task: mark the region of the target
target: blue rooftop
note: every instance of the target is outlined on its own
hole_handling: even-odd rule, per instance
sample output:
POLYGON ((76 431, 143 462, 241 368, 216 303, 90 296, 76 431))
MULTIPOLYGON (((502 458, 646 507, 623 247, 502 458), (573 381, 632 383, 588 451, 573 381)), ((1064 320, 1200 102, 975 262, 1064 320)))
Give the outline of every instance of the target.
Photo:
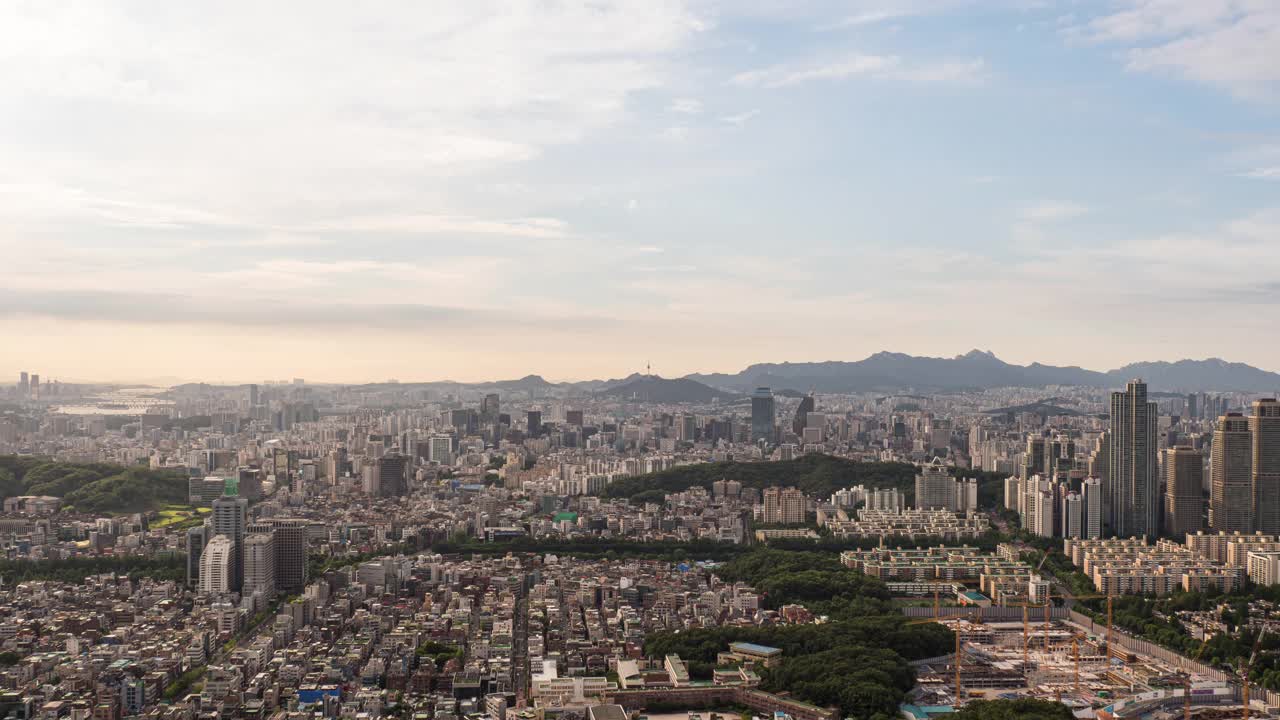
POLYGON ((734 650, 766 655, 778 654, 783 651, 777 648, 746 642, 734 642, 729 647, 734 650))

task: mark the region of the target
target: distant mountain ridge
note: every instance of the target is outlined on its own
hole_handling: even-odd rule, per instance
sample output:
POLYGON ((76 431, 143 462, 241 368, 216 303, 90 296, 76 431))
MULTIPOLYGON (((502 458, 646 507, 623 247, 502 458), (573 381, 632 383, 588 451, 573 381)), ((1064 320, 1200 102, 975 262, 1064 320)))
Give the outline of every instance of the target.
POLYGON ((830 393, 882 391, 905 389, 948 391, 1005 387, 1042 387, 1052 385, 1100 387, 1118 387, 1137 377, 1143 378, 1153 390, 1273 392, 1280 389, 1280 375, 1240 363, 1231 363, 1218 359, 1134 363, 1108 372, 1093 371, 1074 366, 1062 367, 1035 363, 1025 366, 1006 363, 989 352, 974 350, 952 358, 919 357, 900 353, 880 352, 860 361, 837 361, 802 363, 765 363, 752 365, 737 374, 694 374, 686 377, 712 386, 743 392, 759 386, 799 388, 830 393))
MULTIPOLYGON (((1074 386, 1118 389, 1131 379, 1144 378, 1152 394, 1200 391, 1234 391, 1254 393, 1280 393, 1280 374, 1220 359, 1138 362, 1105 373, 1073 366, 1053 366, 1035 362, 1025 366, 1007 363, 988 351, 975 350, 950 358, 916 356, 883 351, 858 361, 756 363, 736 373, 690 374, 678 379, 636 373, 621 379, 551 382, 534 373, 519 379, 477 382, 441 381, 345 385, 375 389, 428 389, 443 392, 472 391, 526 394, 531 398, 597 396, 660 403, 697 403, 742 401, 756 387, 771 387, 778 396, 799 397, 802 393, 903 392, 945 392, 1010 387, 1074 386)), ((170 391, 200 393, 218 386, 197 383, 176 386, 170 391)))
POLYGON ((618 383, 606 386, 595 391, 595 396, 614 397, 625 400, 630 399, 645 402, 670 403, 706 403, 736 399, 737 393, 715 388, 689 378, 668 379, 653 375, 635 374, 618 383))

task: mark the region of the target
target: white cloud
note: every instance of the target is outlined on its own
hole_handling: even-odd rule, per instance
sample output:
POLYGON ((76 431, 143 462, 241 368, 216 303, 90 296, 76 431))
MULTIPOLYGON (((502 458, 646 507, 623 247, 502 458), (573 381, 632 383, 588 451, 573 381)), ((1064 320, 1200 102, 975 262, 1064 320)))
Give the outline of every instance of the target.
POLYGON ((702 112, 702 104, 700 100, 689 98, 681 98, 673 101, 669 107, 669 111, 674 113, 694 115, 698 114, 702 112))
POLYGON ((546 239, 562 239, 570 236, 568 223, 560 219, 536 217, 505 220, 494 220, 472 217, 423 214, 406 214, 379 216, 353 217, 333 222, 297 226, 291 229, 297 232, 379 232, 429 234, 443 233, 462 234, 483 234, 546 239))
POLYGON ((688 139, 691 132, 690 128, 686 126, 672 126, 663 129, 658 135, 662 140, 674 142, 682 142, 688 139))
POLYGON ((747 111, 733 115, 723 117, 722 121, 733 126, 742 127, 749 121, 761 113, 759 109, 752 109, 747 111))
POLYGON ((917 82, 928 83, 961 84, 977 84, 983 82, 986 76, 986 64, 984 59, 980 58, 952 60, 926 64, 904 70, 898 76, 917 82))
POLYGON ((916 63, 907 63, 897 55, 873 55, 856 53, 833 58, 816 59, 797 63, 784 63, 739 73, 730 78, 730 83, 742 87, 782 88, 815 81, 839 81, 859 77, 881 80, 896 80, 925 83, 973 84, 983 80, 985 62, 980 58, 957 59, 916 63))
POLYGON ((865 55, 853 54, 838 59, 800 64, 782 64, 735 74, 730 81, 734 86, 749 87, 780 88, 816 80, 839 80, 859 75, 870 75, 881 74, 899 65, 900 58, 893 56, 865 55))
POLYGON ((916 10, 904 9, 894 9, 892 10, 876 10, 858 13, 843 18, 824 27, 830 29, 867 26, 912 16, 916 14, 916 10))
POLYGON ((1280 166, 1264 167, 1258 168, 1242 173, 1241 176, 1253 179, 1274 180, 1280 180, 1280 166))
POLYGON ((1035 223, 1049 223, 1066 221, 1080 217, 1091 211, 1088 207, 1077 203, 1048 201, 1025 208, 1019 212, 1019 216, 1023 221, 1035 223))
POLYGON ((1141 72, 1168 72, 1198 82, 1223 89, 1242 99, 1274 101, 1280 96, 1280 4, 1272 0, 1122 0, 1122 9, 1096 17, 1086 24, 1069 29, 1069 36, 1090 41, 1126 45, 1127 68, 1141 72))
MULTIPOLYGON (((373 212, 457 214, 455 178, 528 162, 550 147, 583 139, 624 119, 634 93, 664 86, 678 70, 674 60, 707 26, 685 0, 603 0, 591 3, 544 3, 537 0, 475 0, 446 3, 391 2, 376 8, 287 0, 267 5, 240 0, 210 5, 189 0, 166 3, 162 11, 146 12, 84 0, 61 3, 0 3, 0 155, 0 183, 33 182, 72 193, 38 199, 25 207, 60 204, 106 225, 166 227, 206 224, 287 225, 322 214, 335 217, 373 212), (91 127, 68 133, 81 117, 94 117, 91 127)), ((0 222, 19 214, 0 206, 0 222)))

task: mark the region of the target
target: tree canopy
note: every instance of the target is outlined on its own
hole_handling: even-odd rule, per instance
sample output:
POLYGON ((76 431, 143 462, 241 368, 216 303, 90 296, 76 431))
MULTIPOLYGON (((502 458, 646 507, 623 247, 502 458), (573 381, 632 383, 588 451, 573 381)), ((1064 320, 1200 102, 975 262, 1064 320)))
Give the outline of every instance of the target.
POLYGON ((676 653, 686 660, 693 675, 707 677, 714 668, 717 654, 732 642, 745 641, 783 649, 781 665, 761 671, 764 690, 788 692, 810 703, 839 707, 848 718, 892 717, 915 680, 909 661, 945 654, 954 641, 952 633, 938 624, 907 625, 905 618, 896 612, 884 583, 846 568, 830 553, 756 549, 722 565, 716 572, 725 582, 747 581, 761 593, 764 606, 775 609, 795 602, 831 619, 823 624, 709 628, 650 635, 644 648, 652 658, 676 653))
POLYGON ((75 463, 54 461, 48 458, 0 455, 0 497, 23 495, 45 495, 59 497, 78 510, 86 512, 138 512, 152 510, 164 505, 185 503, 187 499, 187 478, 182 472, 171 470, 154 470, 144 467, 126 467, 102 463, 75 463))

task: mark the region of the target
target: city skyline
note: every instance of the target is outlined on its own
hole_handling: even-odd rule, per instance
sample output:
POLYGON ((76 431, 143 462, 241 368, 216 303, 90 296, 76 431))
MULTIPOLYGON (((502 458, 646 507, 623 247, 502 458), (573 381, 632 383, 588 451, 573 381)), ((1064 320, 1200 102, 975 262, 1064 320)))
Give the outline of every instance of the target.
POLYGON ((614 0, 596 3, 389 4, 375 16, 340 6, 167 4, 164 12, 137 13, 120 4, 6 5, 0 12, 0 157, 1 333, 22 340, 22 359, 3 353, 0 373, 42 367, 47 377, 95 379, 307 377, 332 381, 387 378, 503 378, 539 371, 556 380, 627 376, 650 360, 663 376, 734 369, 750 362, 859 358, 882 349, 932 356, 981 346, 1012 362, 1112 367, 1139 360, 1218 356, 1267 368, 1280 346, 1266 319, 1275 313, 1280 259, 1269 241, 1280 232, 1280 141, 1275 122, 1280 90, 1280 5, 1229 0, 830 1, 614 0), (1213 327, 1211 347, 1185 329, 1213 327))

